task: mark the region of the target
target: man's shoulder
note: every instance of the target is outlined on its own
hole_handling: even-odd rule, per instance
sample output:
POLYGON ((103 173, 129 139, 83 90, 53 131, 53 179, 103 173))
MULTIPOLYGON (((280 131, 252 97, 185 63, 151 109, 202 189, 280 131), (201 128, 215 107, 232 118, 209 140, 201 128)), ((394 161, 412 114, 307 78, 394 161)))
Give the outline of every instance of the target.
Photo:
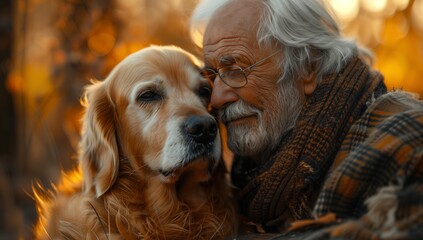
POLYGON ((350 129, 332 166, 332 170, 325 182, 314 210, 319 214, 334 212, 338 218, 353 218, 358 216, 363 217, 355 222, 349 222, 339 227, 331 228, 342 234, 348 234, 361 232, 377 236, 386 229, 404 227, 404 237, 413 234, 411 229, 418 229, 418 224, 408 219, 414 219, 419 213, 416 206, 422 201, 408 201, 409 197, 421 196, 422 190, 421 185, 423 178, 423 103, 416 95, 401 91, 393 91, 385 94, 372 101, 360 119, 356 121, 350 129), (391 220, 387 216, 392 213, 400 218, 391 220), (392 200, 393 205, 385 204, 388 198, 392 200), (375 225, 376 220, 381 221, 375 225))
POLYGON ((400 90, 388 92, 375 99, 371 99, 368 103, 368 107, 366 113, 363 115, 365 116, 370 113, 375 112, 383 113, 383 115, 389 116, 394 114, 399 113, 410 111, 423 111, 423 102, 417 94, 400 90))
POLYGON ((423 122, 423 102, 417 94, 399 90, 397 91, 392 91, 382 95, 376 99, 369 101, 367 110, 364 113, 353 125, 351 129, 353 134, 357 130, 366 131, 368 135, 376 128, 380 128, 382 124, 386 130, 386 126, 403 125, 407 125, 415 121, 419 122, 423 122))
POLYGON ((423 101, 419 99, 417 95, 403 91, 393 91, 382 95, 376 99, 371 100, 368 105, 367 109, 359 119, 353 124, 344 140, 337 158, 337 162, 344 158, 352 151, 359 149, 369 153, 365 149, 369 148, 379 148, 383 146, 401 142, 411 144, 419 143, 411 139, 423 139, 423 101))

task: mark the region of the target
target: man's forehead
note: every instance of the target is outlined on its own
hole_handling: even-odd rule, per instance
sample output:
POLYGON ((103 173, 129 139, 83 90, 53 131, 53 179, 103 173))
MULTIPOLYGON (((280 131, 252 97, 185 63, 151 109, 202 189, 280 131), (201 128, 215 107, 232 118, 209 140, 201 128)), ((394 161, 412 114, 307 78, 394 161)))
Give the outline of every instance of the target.
POLYGON ((205 59, 206 65, 212 65, 216 64, 223 65, 230 65, 237 62, 240 54, 247 56, 249 56, 251 52, 258 48, 257 38, 256 35, 261 12, 263 7, 259 0, 235 0, 224 6, 215 13, 209 23, 206 29, 203 41, 203 48, 205 55, 205 59), (214 61, 212 63, 208 61, 214 61))
POLYGON ((224 18, 227 20, 233 20, 235 23, 237 19, 239 23, 244 23, 244 22, 252 17, 254 17, 258 16, 261 11, 263 5, 259 1, 255 0, 234 0, 225 5, 216 11, 215 15, 216 13, 217 18, 224 18))
POLYGON ((232 65, 237 63, 244 62, 246 58, 251 58, 252 54, 251 49, 247 49, 246 47, 240 45, 232 48, 227 46, 219 48, 218 51, 210 50, 211 48, 208 47, 204 48, 204 57, 205 65, 228 66, 232 65))
POLYGON ((263 6, 256 2, 259 1, 247 0, 243 0, 241 1, 237 0, 229 3, 221 8, 214 14, 209 23, 206 29, 204 39, 204 43, 209 42, 213 42, 212 39, 219 39, 233 36, 234 37, 245 32, 250 33, 255 33, 257 29, 260 15, 263 6))

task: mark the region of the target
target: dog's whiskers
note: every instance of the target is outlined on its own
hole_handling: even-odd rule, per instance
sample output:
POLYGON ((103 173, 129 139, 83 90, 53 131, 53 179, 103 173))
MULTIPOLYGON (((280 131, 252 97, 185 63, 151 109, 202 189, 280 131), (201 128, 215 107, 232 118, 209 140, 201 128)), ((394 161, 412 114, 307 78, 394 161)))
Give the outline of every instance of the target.
POLYGON ((111 232, 110 217, 110 206, 108 202, 107 204, 107 210, 106 208, 107 214, 108 223, 108 227, 109 233, 108 231, 109 236, 111 236, 111 232))
POLYGON ((222 229, 223 224, 226 220, 227 216, 227 214, 226 212, 223 218, 220 222, 219 226, 218 227, 215 231, 213 235, 211 237, 212 240, 216 234, 222 229))
POLYGON ((100 240, 98 235, 94 232, 95 236, 97 240, 100 240))
POLYGON ((102 229, 107 239, 109 240, 109 236, 105 230, 104 224, 103 223, 97 211, 93 205, 92 206, 91 202, 88 201, 89 205, 91 206, 95 213, 98 219, 102 229))
POLYGON ((43 230, 46 234, 49 239, 52 240, 54 240, 52 238, 46 229, 44 223, 42 223, 41 226, 43 230))

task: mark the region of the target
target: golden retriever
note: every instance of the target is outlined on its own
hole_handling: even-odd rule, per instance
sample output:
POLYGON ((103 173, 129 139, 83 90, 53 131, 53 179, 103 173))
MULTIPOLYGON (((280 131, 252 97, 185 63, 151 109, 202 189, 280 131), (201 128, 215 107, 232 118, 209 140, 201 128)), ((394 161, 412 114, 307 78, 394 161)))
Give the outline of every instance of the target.
POLYGON ((78 158, 79 164, 77 170, 65 173, 53 191, 42 190, 40 185, 34 188, 34 192, 39 218, 34 230, 36 239, 221 239, 232 234, 235 226, 235 213, 225 174, 225 169, 221 156, 221 145, 218 127, 208 108, 212 84, 200 76, 199 69, 199 62, 194 56, 179 48, 172 46, 150 46, 130 55, 117 65, 104 81, 94 83, 86 88, 85 103, 86 108, 78 158))

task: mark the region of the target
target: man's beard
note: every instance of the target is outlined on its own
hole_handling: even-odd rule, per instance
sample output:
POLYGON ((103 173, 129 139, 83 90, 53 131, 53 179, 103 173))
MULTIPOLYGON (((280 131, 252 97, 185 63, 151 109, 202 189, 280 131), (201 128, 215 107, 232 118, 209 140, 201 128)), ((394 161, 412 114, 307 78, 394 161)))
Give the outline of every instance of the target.
POLYGON ((286 132, 293 128, 303 105, 304 99, 300 94, 297 88, 294 84, 281 84, 279 90, 272 97, 268 96, 262 101, 267 105, 265 109, 261 110, 240 100, 228 106, 219 112, 219 118, 226 125, 228 134, 228 146, 234 154, 241 156, 256 156, 264 152, 273 150, 279 143, 286 132), (257 117, 257 123, 231 126, 230 120, 239 118, 243 116, 248 116, 253 115, 257 117))

